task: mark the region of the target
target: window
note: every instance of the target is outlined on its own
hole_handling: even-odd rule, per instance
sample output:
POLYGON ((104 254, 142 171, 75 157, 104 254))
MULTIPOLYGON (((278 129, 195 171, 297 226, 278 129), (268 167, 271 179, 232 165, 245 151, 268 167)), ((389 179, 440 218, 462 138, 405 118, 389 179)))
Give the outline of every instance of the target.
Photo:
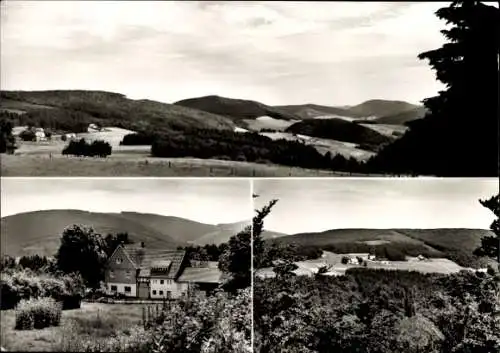
POLYGON ((117 258, 116 261, 117 264, 121 264, 122 263, 122 259, 121 258, 117 258))
POLYGON ((156 295, 156 290, 151 291, 153 292, 153 295, 156 295))
POLYGON ((163 291, 161 289, 159 292, 160 295, 163 295, 163 291))
POLYGON ((164 280, 160 280, 160 284, 164 284, 164 280))
POLYGON ((131 272, 132 271, 128 270, 126 272, 126 278, 130 279, 129 278, 131 277, 131 272))
POLYGON ((172 295, 171 291, 167 291, 167 298, 171 299, 169 298, 171 298, 171 293, 172 295))
POLYGON ((114 271, 112 270, 111 269, 109 273, 110 277, 110 278, 114 278, 115 276, 114 275, 114 271))
POLYGON ((126 293, 130 293, 131 291, 131 287, 129 286, 125 286, 124 289, 126 293))
POLYGON ((117 287, 118 286, 114 285, 109 286, 111 287, 111 291, 115 291, 116 293, 117 289, 117 287))

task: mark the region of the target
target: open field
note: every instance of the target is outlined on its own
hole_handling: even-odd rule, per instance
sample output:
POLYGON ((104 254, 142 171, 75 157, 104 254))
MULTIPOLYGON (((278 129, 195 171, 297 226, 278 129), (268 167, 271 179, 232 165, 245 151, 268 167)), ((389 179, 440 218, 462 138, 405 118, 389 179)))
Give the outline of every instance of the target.
POLYGON ((394 133, 401 135, 405 133, 408 129, 409 128, 403 125, 385 124, 360 124, 360 125, 374 130, 384 135, 389 136, 394 136, 394 133))
MULTIPOLYGON (((344 275, 348 269, 355 268, 382 269, 388 270, 415 271, 422 273, 434 273, 447 274, 456 273, 467 268, 463 267, 448 259, 444 258, 436 258, 421 260, 407 256, 407 261, 388 261, 383 263, 378 261, 367 260, 367 267, 356 264, 342 264, 342 259, 346 254, 340 254, 324 251, 324 257, 316 259, 294 262, 299 267, 293 272, 297 275, 313 276, 321 266, 328 266, 329 270, 328 272, 337 275, 344 275)), ((256 275, 262 278, 271 277, 275 276, 272 267, 257 269, 256 275)))
POLYGON ((243 120, 250 130, 257 131, 264 129, 272 129, 278 131, 282 131, 300 120, 289 120, 277 119, 270 117, 265 116, 254 119, 245 119, 243 120))
POLYGON ((81 309, 69 310, 62 311, 61 325, 57 327, 50 327, 39 330, 32 330, 22 331, 14 330, 15 324, 15 310, 3 310, 0 312, 1 318, 1 343, 4 348, 9 351, 65 351, 64 347, 71 343, 67 341, 76 336, 85 337, 90 336, 95 339, 108 337, 117 332, 121 331, 125 331, 136 325, 140 324, 142 317, 142 305, 112 304, 90 303, 82 302, 81 309))
POLYGON ((134 177, 139 176, 159 177, 180 176, 203 177, 282 177, 290 176, 297 177, 308 177, 377 176, 373 175, 339 172, 332 172, 324 170, 317 170, 266 164, 208 159, 186 158, 159 158, 149 157, 149 149, 141 151, 137 146, 131 146, 130 150, 123 149, 122 154, 115 150, 110 157, 103 159, 88 157, 76 157, 62 156, 59 151, 50 158, 48 151, 19 155, 1 155, 1 175, 6 177, 23 176, 27 177, 32 176, 70 176, 93 177, 120 176, 134 177))
POLYGON ((307 145, 310 145, 316 148, 322 154, 329 152, 333 155, 340 154, 347 158, 353 157, 359 160, 367 160, 376 153, 357 148, 357 144, 353 143, 329 139, 320 138, 297 134, 295 135, 291 133, 283 132, 265 132, 259 134, 268 137, 274 140, 281 139, 296 141, 300 141, 307 145))

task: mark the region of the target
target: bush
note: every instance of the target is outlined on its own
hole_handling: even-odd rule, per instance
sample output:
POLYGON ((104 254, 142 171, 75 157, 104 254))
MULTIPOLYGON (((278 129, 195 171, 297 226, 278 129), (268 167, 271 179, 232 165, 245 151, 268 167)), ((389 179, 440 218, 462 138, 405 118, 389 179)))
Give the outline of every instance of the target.
POLYGON ((3 278, 5 277, 2 273, 2 280, 0 284, 0 292, 1 290, 0 299, 1 297, 0 304, 0 310, 7 310, 15 308, 15 307, 21 299, 17 290, 14 285, 11 277, 3 278))
POLYGON ((43 298, 37 299, 22 300, 19 304, 16 310, 16 321, 15 330, 23 330, 40 329, 52 326, 58 326, 60 322, 62 309, 60 304, 51 298, 43 298))
POLYGON ((31 298, 49 297, 57 301, 61 301, 63 310, 76 308, 80 308, 80 303, 84 290, 83 279, 77 275, 68 275, 57 277, 53 277, 46 274, 36 274, 28 270, 21 271, 15 271, 11 273, 3 272, 0 284, 1 294, 1 309, 13 309, 21 299, 27 300, 31 298))
POLYGON ((36 135, 34 131, 30 129, 29 129, 22 131, 19 135, 19 137, 24 141, 36 141, 36 135))
POLYGON ((120 145, 150 145, 154 142, 157 137, 156 134, 133 133, 125 135, 120 143, 120 145))
POLYGON ((72 141, 63 149, 62 154, 67 155, 84 156, 95 157, 95 156, 104 158, 112 154, 112 149, 111 145, 107 142, 99 140, 93 141, 91 144, 86 142, 83 138, 78 141, 72 141))

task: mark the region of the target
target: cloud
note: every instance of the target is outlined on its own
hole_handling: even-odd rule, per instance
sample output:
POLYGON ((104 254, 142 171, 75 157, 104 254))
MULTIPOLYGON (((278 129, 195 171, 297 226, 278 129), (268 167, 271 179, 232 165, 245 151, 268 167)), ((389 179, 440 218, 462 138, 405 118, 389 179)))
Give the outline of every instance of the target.
POLYGON ((494 216, 479 204, 478 200, 490 197, 498 192, 498 181, 493 178, 487 179, 386 179, 291 179, 271 180, 259 179, 254 182, 254 192, 260 195, 256 207, 260 208, 272 198, 280 199, 265 222, 267 229, 291 234, 345 228, 488 228, 494 216))
POLYGON ((2 3, 2 45, 1 60, 2 68, 1 89, 58 89, 72 88, 113 90, 137 98, 148 98, 172 101, 205 94, 217 94, 266 101, 270 104, 289 104, 311 102, 322 104, 355 104, 370 98, 388 98, 415 101, 435 94, 440 88, 427 64, 417 59, 418 53, 440 45, 442 37, 439 31, 445 25, 432 14, 442 3, 386 3, 320 2, 313 5, 309 2, 186 2, 127 1, 63 2, 58 1, 26 2, 16 0, 2 3), (413 89, 407 89, 407 82, 412 82, 413 89))

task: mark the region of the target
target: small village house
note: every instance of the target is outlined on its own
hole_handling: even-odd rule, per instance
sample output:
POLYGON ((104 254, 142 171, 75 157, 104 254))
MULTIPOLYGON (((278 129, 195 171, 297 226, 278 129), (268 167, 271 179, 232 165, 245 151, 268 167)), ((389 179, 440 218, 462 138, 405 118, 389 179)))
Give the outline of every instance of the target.
POLYGON ((43 128, 37 128, 36 127, 35 132, 36 141, 45 141, 47 140, 45 132, 43 128))
POLYGON ((120 294, 130 298, 153 299, 174 299, 182 297, 195 287, 206 294, 218 286, 221 282, 221 272, 217 267, 217 262, 190 262, 184 250, 168 250, 148 249, 142 242, 141 245, 119 245, 108 260, 105 272, 105 279, 106 291, 108 295, 120 294))

